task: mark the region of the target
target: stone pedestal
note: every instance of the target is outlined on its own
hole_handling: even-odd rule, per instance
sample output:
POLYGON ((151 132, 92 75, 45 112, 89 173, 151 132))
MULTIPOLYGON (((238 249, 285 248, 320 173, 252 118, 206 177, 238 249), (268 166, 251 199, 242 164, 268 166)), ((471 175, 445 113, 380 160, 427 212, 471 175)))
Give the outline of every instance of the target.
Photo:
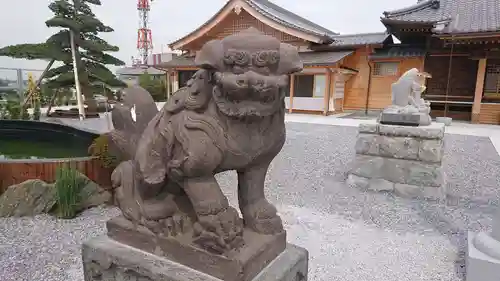
POLYGON ((442 162, 444 151, 444 136, 445 128, 443 124, 433 123, 428 126, 411 127, 404 126, 377 124, 360 124, 358 137, 355 147, 356 155, 347 179, 348 184, 356 186, 360 188, 378 191, 392 191, 404 197, 420 197, 432 199, 443 199, 445 195, 445 176, 443 171, 442 162))
MULTIPOLYGON (((116 241, 106 236, 101 236, 84 243, 82 253, 85 281, 199 281, 244 280, 242 279, 220 279, 172 261, 159 255, 152 254, 116 241)), ((283 252, 273 260, 251 280, 256 281, 307 281, 308 261, 308 253, 305 249, 289 244, 288 244, 283 252)), ((205 262, 213 267, 217 267, 217 264, 209 264, 214 260, 206 260, 205 262)), ((239 272, 237 268, 233 268, 237 276, 239 272)))
POLYGON ((477 234, 470 232, 468 234, 468 245, 466 261, 466 281, 496 281, 500 280, 500 212, 494 219, 493 231, 489 233, 482 232, 477 234))

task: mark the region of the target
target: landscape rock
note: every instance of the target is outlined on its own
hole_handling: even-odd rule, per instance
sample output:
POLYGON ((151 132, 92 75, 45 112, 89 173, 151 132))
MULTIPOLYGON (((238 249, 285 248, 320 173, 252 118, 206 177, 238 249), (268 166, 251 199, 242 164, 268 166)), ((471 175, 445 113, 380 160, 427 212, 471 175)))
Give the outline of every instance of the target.
POLYGON ((78 212, 94 207, 101 205, 110 203, 112 201, 112 197, 111 193, 100 186, 94 182, 84 175, 80 174, 81 177, 87 182, 83 189, 81 190, 80 195, 83 200, 80 205, 77 209, 78 212))
POLYGON ((81 195, 84 199, 77 210, 78 212, 94 207, 110 203, 112 199, 111 193, 105 190, 98 185, 94 182, 89 180, 81 192, 81 195))
POLYGON ((11 217, 32 216, 50 212, 56 204, 56 193, 53 184, 48 184, 41 180, 35 179, 33 180, 29 180, 19 184, 11 186, 0 197, 0 217, 11 217))
MULTIPOLYGON (((11 217, 34 216, 40 214, 51 212, 57 205, 56 190, 54 184, 50 184, 38 179, 32 179, 16 185, 10 186, 0 197, 0 217, 11 217)), ((83 188, 80 193, 82 200, 81 204, 77 208, 77 212, 101 205, 109 203, 112 197, 110 193, 102 188, 94 182, 88 179, 85 175, 81 174, 85 179, 87 183, 83 188)))

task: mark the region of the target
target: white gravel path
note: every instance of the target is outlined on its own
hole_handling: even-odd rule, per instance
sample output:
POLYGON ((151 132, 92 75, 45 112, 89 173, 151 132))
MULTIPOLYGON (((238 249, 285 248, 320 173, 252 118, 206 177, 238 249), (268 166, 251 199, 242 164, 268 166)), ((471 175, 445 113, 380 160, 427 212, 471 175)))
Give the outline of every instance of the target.
MULTIPOLYGON (((450 194, 445 204, 426 201, 404 199, 383 193, 368 193, 348 187, 342 183, 354 152, 353 147, 356 136, 356 128, 302 124, 287 124, 288 139, 284 149, 273 163, 266 182, 268 198, 277 205, 286 225, 289 241, 307 248, 310 253, 310 265, 309 280, 316 281, 401 281, 405 280, 418 281, 434 280, 445 281, 463 280, 466 230, 488 230, 491 225, 491 215, 499 203, 500 169, 500 159, 488 138, 451 135, 446 136, 445 170, 448 175, 448 187, 450 194)), ((82 242, 105 232, 105 220, 118 214, 118 210, 113 208, 95 208, 84 213, 77 219, 68 221, 58 220, 48 216, 39 216, 35 218, 0 219, 0 281, 84 281, 81 272, 80 247, 82 242)), ((217 178, 234 206, 236 202, 235 190, 236 180, 234 173, 224 173, 217 178)))

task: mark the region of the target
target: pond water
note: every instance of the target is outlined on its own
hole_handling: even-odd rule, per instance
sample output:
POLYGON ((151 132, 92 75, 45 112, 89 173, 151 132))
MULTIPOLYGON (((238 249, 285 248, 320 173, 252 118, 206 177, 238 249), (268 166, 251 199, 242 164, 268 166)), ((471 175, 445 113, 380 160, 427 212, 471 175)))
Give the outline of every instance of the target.
POLYGON ((65 143, 23 140, 17 139, 0 139, 0 160, 5 159, 37 159, 60 158, 64 158, 83 157, 88 156, 87 150, 87 146, 79 142, 69 141, 65 143))

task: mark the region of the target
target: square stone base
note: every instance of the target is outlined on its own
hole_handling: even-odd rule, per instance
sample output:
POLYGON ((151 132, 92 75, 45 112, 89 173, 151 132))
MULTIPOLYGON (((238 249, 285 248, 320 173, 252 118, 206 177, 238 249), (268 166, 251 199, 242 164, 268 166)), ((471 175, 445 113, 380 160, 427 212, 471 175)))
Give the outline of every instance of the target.
POLYGON ((281 253, 284 251, 287 245, 285 232, 274 235, 265 235, 256 233, 248 229, 244 229, 243 233, 244 245, 236 251, 230 251, 224 256, 211 253, 194 246, 192 240, 193 234, 191 229, 182 234, 173 237, 169 236, 158 236, 143 227, 137 227, 130 221, 120 216, 107 221, 108 237, 116 241, 152 254, 166 258, 171 261, 178 263, 193 269, 224 280, 231 281, 250 281, 264 268, 281 253))
POLYGON ((410 126, 419 126, 419 125, 421 121, 421 116, 418 114, 412 114, 392 113, 382 112, 380 116, 380 120, 379 120, 381 124, 393 125, 410 126))
MULTIPOLYGON (((227 280, 214 277, 159 256, 131 247, 116 241, 106 236, 102 236, 93 239, 83 244, 82 255, 85 281, 218 281, 227 280)), ((308 251, 292 244, 288 244, 285 250, 277 257, 255 277, 251 280, 256 281, 307 281, 308 263, 308 251)))
POLYGON ((500 260, 493 258, 477 249, 474 244, 474 240, 478 233, 468 232, 468 246, 466 260, 466 281, 496 281, 500 280, 500 260))

